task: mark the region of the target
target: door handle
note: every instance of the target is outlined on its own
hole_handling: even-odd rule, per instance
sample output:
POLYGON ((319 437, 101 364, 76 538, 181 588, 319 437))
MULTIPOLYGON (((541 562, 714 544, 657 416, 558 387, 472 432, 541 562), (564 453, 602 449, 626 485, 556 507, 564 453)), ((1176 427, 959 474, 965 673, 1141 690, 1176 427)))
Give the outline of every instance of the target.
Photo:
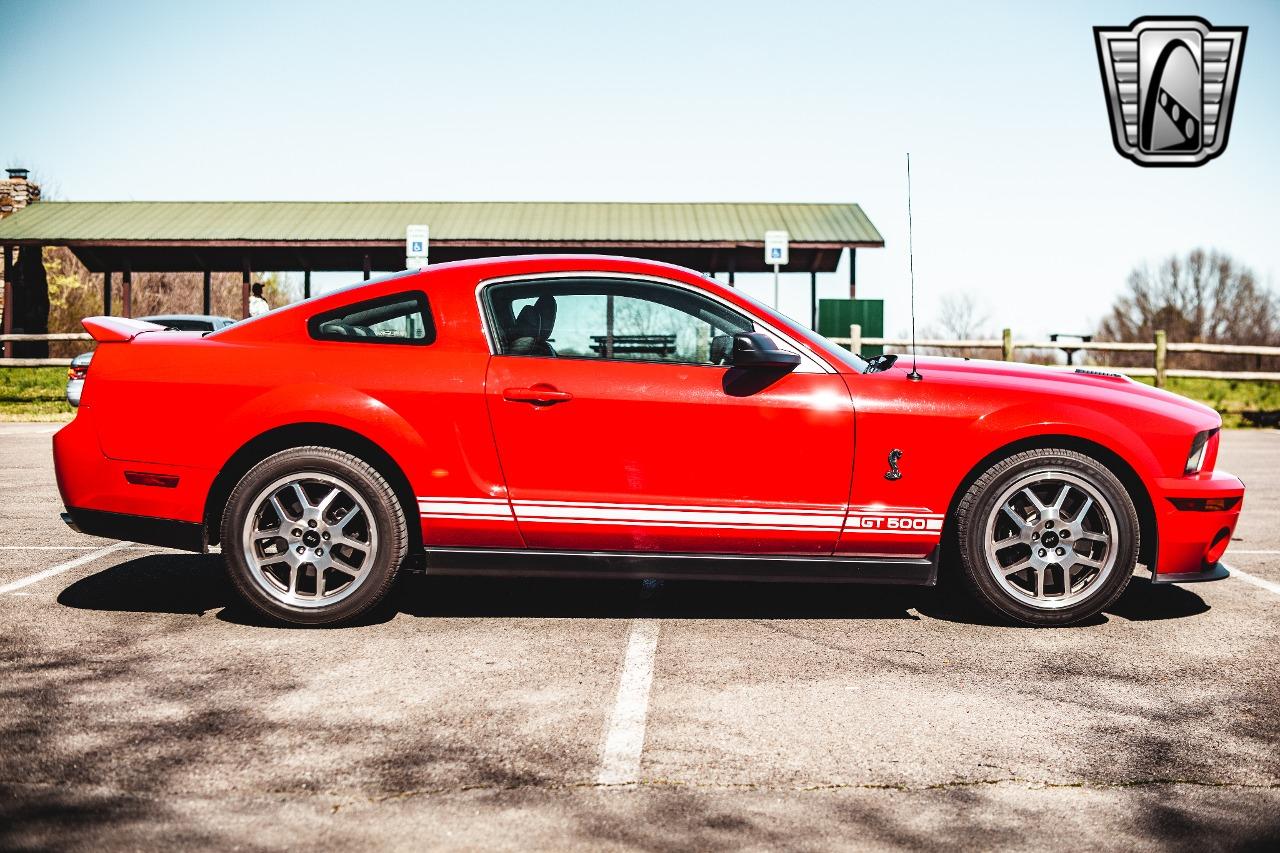
POLYGON ((543 387, 533 387, 531 388, 508 388, 503 391, 503 398, 508 401, 530 403, 536 405, 549 405, 573 400, 572 394, 565 392, 543 387))

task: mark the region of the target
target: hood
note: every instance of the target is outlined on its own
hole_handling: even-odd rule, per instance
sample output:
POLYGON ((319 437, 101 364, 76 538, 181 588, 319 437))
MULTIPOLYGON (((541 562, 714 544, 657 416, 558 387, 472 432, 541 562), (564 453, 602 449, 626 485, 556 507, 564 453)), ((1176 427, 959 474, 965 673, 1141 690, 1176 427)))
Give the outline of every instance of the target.
MULTIPOLYGON (((995 391, 1046 394, 1072 399, 1100 407, 1121 406, 1184 420, 1204 421, 1206 429, 1220 424, 1220 416, 1212 408, 1187 398, 1134 380, 1103 368, 1077 368, 1033 365, 999 361, 945 357, 919 357, 918 368, 924 383, 937 382, 991 389, 995 391)), ((911 364, 910 357, 900 357, 891 370, 905 378, 911 364)))

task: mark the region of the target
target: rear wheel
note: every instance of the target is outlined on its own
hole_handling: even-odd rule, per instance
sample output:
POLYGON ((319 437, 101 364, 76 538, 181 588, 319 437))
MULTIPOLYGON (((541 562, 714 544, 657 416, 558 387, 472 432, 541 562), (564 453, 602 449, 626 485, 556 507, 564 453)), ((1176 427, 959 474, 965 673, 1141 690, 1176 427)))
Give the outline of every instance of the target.
POLYGON ((222 548, 229 573, 240 594, 256 609, 276 620, 299 625, 330 625, 350 621, 380 602, 392 585, 407 552, 408 535, 404 511, 387 481, 371 466, 349 453, 322 447, 304 447, 279 452, 252 467, 231 493, 222 521, 222 548))
POLYGON ((994 465, 974 482, 958 504, 956 525, 960 557, 967 588, 982 604, 1002 616, 1034 626, 1068 625, 1087 619, 1113 603, 1123 592, 1132 575, 1138 554, 1139 528, 1135 506, 1123 484, 1105 466, 1089 456, 1067 449, 1040 449, 1019 453, 994 465))

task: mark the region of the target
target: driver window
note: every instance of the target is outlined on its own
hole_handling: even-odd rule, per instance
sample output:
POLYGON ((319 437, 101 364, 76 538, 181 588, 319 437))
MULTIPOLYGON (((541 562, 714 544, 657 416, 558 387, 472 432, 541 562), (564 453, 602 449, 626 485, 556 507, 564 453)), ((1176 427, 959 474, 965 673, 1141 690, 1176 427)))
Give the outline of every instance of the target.
POLYGON ((495 285, 487 291, 502 354, 711 365, 719 360, 712 352, 715 337, 755 331, 751 320, 707 298, 678 287, 651 282, 610 279, 553 279, 495 285))

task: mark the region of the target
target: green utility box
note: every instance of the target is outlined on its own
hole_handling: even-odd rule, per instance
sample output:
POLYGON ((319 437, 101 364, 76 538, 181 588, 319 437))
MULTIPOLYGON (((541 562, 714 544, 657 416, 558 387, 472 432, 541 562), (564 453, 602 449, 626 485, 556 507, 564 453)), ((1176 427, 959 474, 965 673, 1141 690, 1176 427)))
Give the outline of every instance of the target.
MULTIPOLYGON (((851 324, 860 324, 863 338, 880 338, 884 336, 884 301, 876 299, 820 299, 819 303, 818 332, 825 337, 848 338, 851 324)), ((883 347, 879 345, 872 346, 862 345, 861 353, 865 358, 883 354, 883 347)))

